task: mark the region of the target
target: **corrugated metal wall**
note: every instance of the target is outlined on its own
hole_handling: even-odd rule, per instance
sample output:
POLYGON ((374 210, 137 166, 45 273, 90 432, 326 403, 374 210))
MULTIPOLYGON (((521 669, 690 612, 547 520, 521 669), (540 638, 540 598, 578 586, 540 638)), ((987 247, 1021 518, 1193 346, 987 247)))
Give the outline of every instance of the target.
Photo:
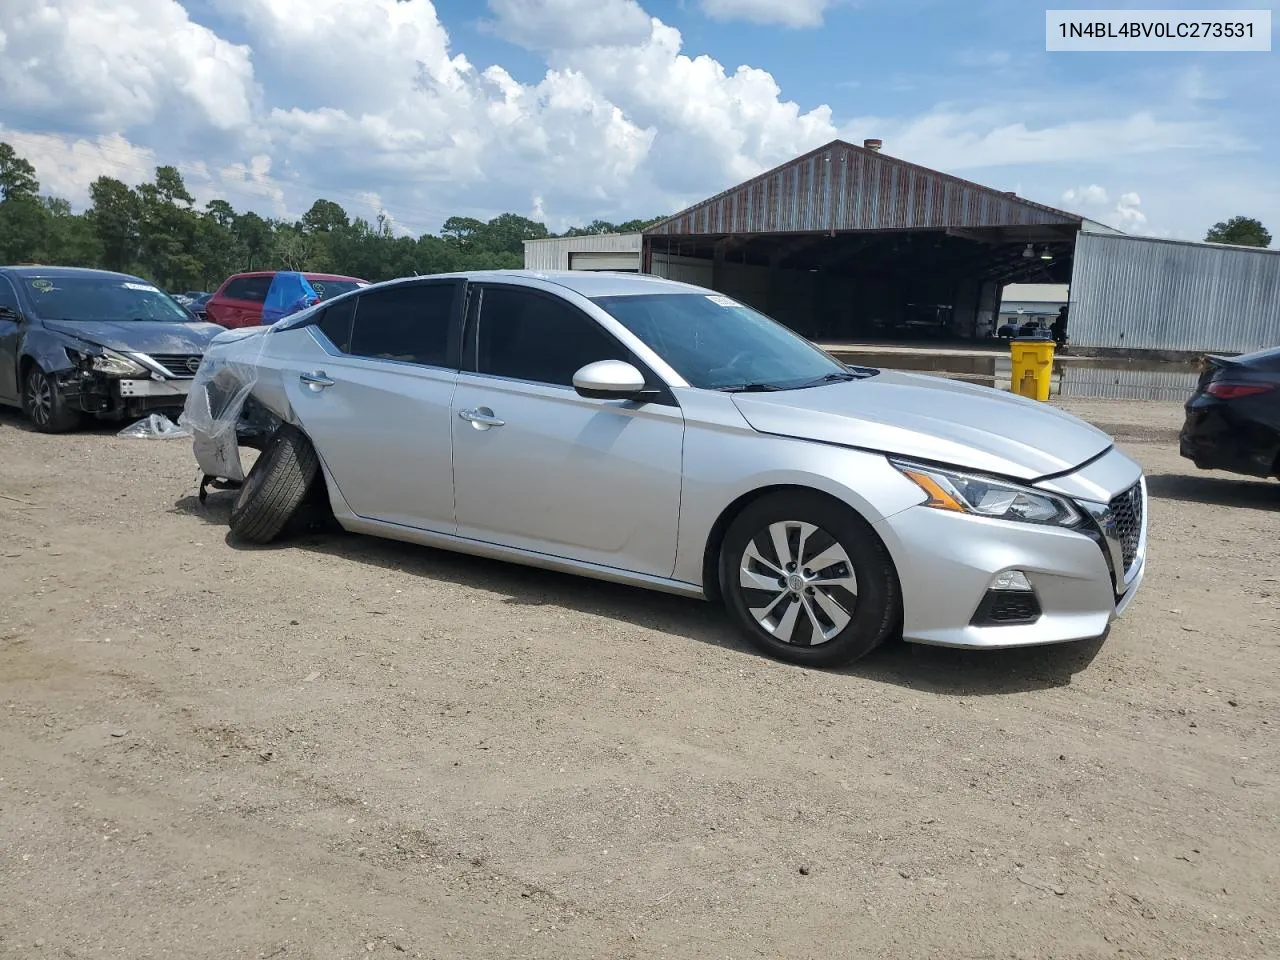
POLYGON ((641 249, 642 235, 638 233, 626 234, 603 234, 524 241, 524 264, 526 269, 548 270, 570 270, 569 253, 634 253, 639 256, 641 249))
POLYGON ((1199 373, 1182 369, 1165 371, 1131 370, 1122 368, 1097 367, 1063 361, 1057 395, 1064 397, 1184 401, 1195 391, 1199 373))
POLYGON ((891 157, 838 141, 801 157, 678 214, 645 232, 655 236, 808 231, 1004 226, 1043 224, 1079 224, 1080 218, 891 157))
POLYGON ((1280 252, 1133 237, 1080 233, 1075 249, 1068 332, 1072 344, 1084 347, 1239 353, 1280 345, 1280 252))

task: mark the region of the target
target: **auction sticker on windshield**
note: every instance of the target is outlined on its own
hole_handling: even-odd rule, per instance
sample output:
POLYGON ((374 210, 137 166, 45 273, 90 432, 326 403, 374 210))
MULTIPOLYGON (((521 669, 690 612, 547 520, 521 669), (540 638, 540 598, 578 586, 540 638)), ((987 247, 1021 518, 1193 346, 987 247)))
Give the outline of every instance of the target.
POLYGON ((128 282, 121 285, 126 289, 148 292, 160 292, 157 288, 151 285, 128 282))
POLYGON ((32 280, 30 285, 39 292, 44 293, 54 289, 53 281, 43 278, 38 279, 32 280))
POLYGON ((718 305, 726 307, 733 307, 737 305, 732 299, 721 295, 707 295, 706 299, 718 305))

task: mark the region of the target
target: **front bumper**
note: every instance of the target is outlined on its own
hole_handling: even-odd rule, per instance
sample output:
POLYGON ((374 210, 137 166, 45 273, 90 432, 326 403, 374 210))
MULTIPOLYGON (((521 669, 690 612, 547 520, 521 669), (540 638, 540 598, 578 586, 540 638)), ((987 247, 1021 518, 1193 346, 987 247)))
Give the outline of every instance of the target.
MULTIPOLYGON (((1145 489, 1135 463, 1130 477, 1117 461, 1095 468, 1094 475, 1124 476, 1123 484, 1109 489, 1101 499, 1077 500, 1083 504, 1092 503, 1091 518, 1078 530, 992 520, 917 506, 882 520, 876 527, 896 563, 903 596, 903 637, 912 642, 949 647, 1008 648, 1069 642, 1103 637, 1113 620, 1130 606, 1146 573, 1146 528, 1145 489), (1034 622, 991 625, 973 621, 995 579, 1010 570, 1024 573, 1038 602, 1039 614, 1034 622), (1137 483, 1142 491, 1141 529, 1126 569, 1114 524, 1109 522, 1103 504, 1137 483)), ((1070 477, 1054 486, 1071 486, 1070 477)))

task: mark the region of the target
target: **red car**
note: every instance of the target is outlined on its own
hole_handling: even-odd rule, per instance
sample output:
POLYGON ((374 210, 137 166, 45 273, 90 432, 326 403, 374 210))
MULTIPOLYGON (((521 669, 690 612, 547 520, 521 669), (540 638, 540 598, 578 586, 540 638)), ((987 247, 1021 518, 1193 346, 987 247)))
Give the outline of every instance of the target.
MULTIPOLYGON (((228 278, 205 304, 205 313, 208 320, 227 328, 239 328, 262 325, 263 307, 277 271, 262 271, 235 274, 228 278)), ((365 280, 346 276, 304 272, 304 276, 322 300, 330 298, 367 284, 365 280)))

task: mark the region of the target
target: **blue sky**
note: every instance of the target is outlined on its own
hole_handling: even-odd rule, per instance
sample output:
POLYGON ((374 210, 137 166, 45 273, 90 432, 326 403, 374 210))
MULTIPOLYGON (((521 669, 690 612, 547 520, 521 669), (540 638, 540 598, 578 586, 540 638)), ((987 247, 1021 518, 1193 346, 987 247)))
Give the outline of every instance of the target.
MULTIPOLYGON (((1045 53, 1043 5, 994 0, 373 0, 12 0, 0 31, 0 136, 33 161, 46 187, 83 205, 91 179, 103 173, 136 182, 160 162, 177 164, 202 202, 217 196, 268 215, 297 216, 323 195, 368 218, 385 211, 404 232, 434 231, 448 214, 490 216, 508 210, 545 219, 554 230, 598 217, 617 220, 670 212, 833 138, 882 137, 885 152, 1143 233, 1197 239, 1212 222, 1237 214, 1258 216, 1280 236, 1280 69, 1277 54, 1045 53)), ((1255 1, 1164 3, 1160 7, 1270 7, 1255 1)))

